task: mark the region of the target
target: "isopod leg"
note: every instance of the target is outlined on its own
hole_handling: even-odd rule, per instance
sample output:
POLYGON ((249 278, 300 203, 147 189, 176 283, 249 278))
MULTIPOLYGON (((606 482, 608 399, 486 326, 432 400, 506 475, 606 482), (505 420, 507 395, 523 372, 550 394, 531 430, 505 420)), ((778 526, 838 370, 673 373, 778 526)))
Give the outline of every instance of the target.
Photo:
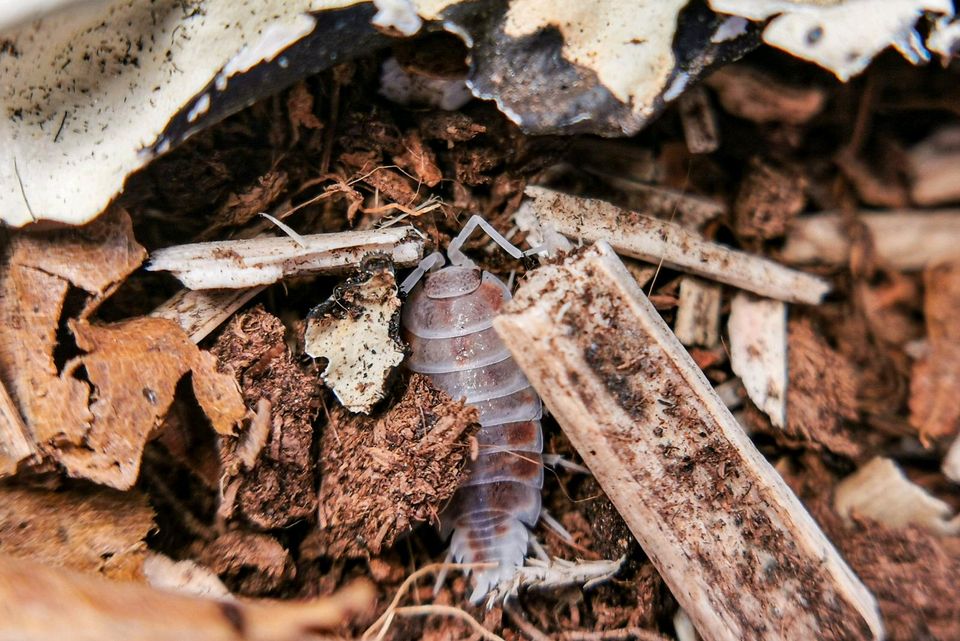
POLYGON ((480 216, 475 214, 469 220, 458 235, 449 244, 447 254, 451 264, 459 266, 474 266, 474 262, 461 252, 461 248, 467 239, 478 226, 505 251, 515 259, 523 258, 523 252, 503 236, 480 216))
POLYGON ((411 291, 423 277, 426 273, 435 268, 444 264, 444 255, 439 252, 434 252, 429 255, 420 261, 416 268, 403 280, 400 286, 400 292, 405 295, 411 291))

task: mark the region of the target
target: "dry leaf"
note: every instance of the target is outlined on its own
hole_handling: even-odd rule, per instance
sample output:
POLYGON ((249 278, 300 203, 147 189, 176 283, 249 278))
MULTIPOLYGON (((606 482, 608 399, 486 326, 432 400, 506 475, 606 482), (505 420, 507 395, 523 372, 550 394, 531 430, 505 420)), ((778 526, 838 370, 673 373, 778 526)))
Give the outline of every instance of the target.
POLYGON ((143 539, 154 526, 153 513, 144 496, 138 493, 124 493, 93 487, 86 490, 55 491, 12 487, 0 487, 0 553, 88 573, 101 574, 112 579, 125 580, 141 579, 147 549, 143 539))

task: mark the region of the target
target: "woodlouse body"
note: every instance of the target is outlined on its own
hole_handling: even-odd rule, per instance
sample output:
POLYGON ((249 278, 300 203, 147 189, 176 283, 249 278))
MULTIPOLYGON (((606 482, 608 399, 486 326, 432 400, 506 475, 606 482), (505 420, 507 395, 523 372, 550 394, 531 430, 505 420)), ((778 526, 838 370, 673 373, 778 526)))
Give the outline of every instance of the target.
POLYGON ((426 274, 424 281, 411 292, 401 317, 405 337, 413 349, 407 365, 411 370, 430 376, 434 384, 455 398, 463 398, 478 409, 481 428, 476 436, 481 450, 465 482, 441 517, 443 535, 453 534, 450 553, 456 562, 497 562, 497 568, 475 572, 474 602, 480 599, 503 580, 511 579, 526 557, 530 530, 540 516, 543 477, 541 416, 542 408, 540 399, 492 327, 493 319, 511 296, 507 286, 495 276, 471 266, 452 266, 426 274))

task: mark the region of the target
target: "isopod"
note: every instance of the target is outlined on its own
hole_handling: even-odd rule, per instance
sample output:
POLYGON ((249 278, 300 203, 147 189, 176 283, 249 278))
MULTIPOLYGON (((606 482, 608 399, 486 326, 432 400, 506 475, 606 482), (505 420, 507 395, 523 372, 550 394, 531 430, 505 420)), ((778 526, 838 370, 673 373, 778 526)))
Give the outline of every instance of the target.
POLYGON ((512 578, 526 557, 531 528, 540 517, 543 476, 542 402, 493 329, 493 319, 511 296, 509 289, 499 278, 476 267, 460 250, 467 237, 478 225, 515 259, 523 254, 478 216, 473 216, 447 250, 450 265, 439 268, 446 260, 440 252, 428 256, 400 287, 409 294, 402 313, 403 334, 411 347, 408 369, 429 376, 436 387, 478 408, 480 427, 477 438, 481 450, 465 481, 441 515, 441 534, 451 537, 450 555, 457 563, 492 562, 497 566, 475 572, 471 601, 478 602, 501 583, 512 578))

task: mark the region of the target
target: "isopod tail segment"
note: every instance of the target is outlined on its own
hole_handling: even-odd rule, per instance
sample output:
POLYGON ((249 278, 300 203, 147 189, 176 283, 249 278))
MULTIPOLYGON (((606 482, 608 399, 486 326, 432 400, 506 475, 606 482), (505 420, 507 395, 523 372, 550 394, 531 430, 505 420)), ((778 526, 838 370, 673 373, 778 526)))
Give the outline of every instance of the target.
POLYGON ((479 227, 510 255, 519 260, 525 255, 479 216, 473 216, 449 246, 446 258, 438 252, 426 257, 400 287, 409 296, 402 310, 402 331, 412 350, 406 364, 410 370, 429 376, 436 387, 478 409, 480 428, 476 436, 481 451, 470 467, 467 477, 441 515, 441 534, 451 537, 450 557, 456 562, 487 563, 491 566, 474 572, 472 600, 477 604, 504 582, 512 580, 526 559, 531 537, 529 530, 541 516, 541 491, 543 482, 541 401, 492 327, 493 319, 512 295, 500 278, 479 269, 461 250, 469 235, 479 227))

